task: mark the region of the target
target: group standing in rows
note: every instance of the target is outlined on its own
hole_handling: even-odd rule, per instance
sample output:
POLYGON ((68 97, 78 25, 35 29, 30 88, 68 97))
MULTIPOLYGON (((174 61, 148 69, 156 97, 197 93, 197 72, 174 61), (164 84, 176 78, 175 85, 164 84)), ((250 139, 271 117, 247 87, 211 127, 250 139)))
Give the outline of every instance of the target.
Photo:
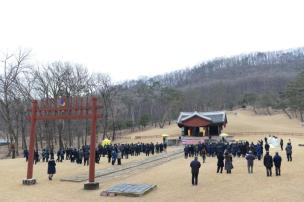
MULTIPOLYGON (((195 158, 190 165, 192 173, 192 184, 197 186, 197 181, 199 170, 201 165, 197 157, 201 156, 204 164, 206 160, 206 156, 211 157, 217 157, 217 166, 216 173, 222 173, 224 168, 226 170, 227 174, 231 174, 232 169, 234 168, 233 163, 233 157, 244 157, 247 162, 248 173, 251 174, 253 173, 254 160, 256 159, 261 160, 263 156, 265 148, 266 153, 263 159, 263 163, 266 169, 266 176, 272 176, 272 169, 274 164, 276 176, 281 176, 281 166, 282 158, 277 151, 273 158, 270 154, 270 146, 267 137, 265 137, 265 146, 263 140, 259 140, 255 145, 253 142, 250 145, 248 141, 234 143, 230 143, 223 141, 216 143, 200 143, 197 145, 186 145, 184 148, 184 157, 186 158, 195 156, 195 158)), ((287 159, 290 163, 292 160, 292 147, 290 139, 285 148, 287 159)), ((279 142, 282 152, 284 143, 282 138, 279 142)))

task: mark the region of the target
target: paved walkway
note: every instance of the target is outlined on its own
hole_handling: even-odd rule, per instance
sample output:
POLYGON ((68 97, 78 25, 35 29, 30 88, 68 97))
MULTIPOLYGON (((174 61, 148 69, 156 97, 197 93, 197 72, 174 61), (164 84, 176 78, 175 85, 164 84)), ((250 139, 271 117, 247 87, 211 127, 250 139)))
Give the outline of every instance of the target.
MULTIPOLYGON (((115 177, 129 176, 130 175, 143 169, 146 169, 157 166, 169 161, 177 158, 182 157, 183 152, 183 148, 180 148, 180 147, 175 150, 171 152, 166 152, 159 154, 153 156, 147 157, 143 160, 133 161, 129 163, 123 164, 120 166, 110 167, 105 169, 97 170, 95 172, 95 181, 98 182, 115 177)), ((83 182, 88 180, 88 174, 84 174, 80 175, 72 176, 62 178, 61 181, 79 182, 83 182)))

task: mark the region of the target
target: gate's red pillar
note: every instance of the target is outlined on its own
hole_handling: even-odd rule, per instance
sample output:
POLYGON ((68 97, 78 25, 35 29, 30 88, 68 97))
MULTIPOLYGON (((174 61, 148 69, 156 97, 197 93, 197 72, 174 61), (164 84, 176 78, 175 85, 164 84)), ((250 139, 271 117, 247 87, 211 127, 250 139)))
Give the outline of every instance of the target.
POLYGON ((89 182, 94 182, 95 174, 95 154, 96 136, 96 124, 97 118, 96 101, 96 97, 93 97, 92 100, 92 122, 91 129, 90 146, 90 161, 89 178, 89 182))
POLYGON ((23 184, 29 185, 37 183, 36 182, 36 180, 32 178, 33 176, 33 172, 34 154, 34 147, 36 135, 36 121, 37 105, 37 101, 35 100, 32 101, 31 120, 30 137, 29 152, 29 156, 27 168, 27 176, 26 180, 23 180, 23 184))
POLYGON ((97 99, 96 97, 92 97, 92 121, 91 129, 90 146, 90 155, 89 174, 89 182, 84 185, 84 188, 90 190, 99 188, 99 183, 95 182, 95 155, 96 137, 96 131, 97 113, 97 99))

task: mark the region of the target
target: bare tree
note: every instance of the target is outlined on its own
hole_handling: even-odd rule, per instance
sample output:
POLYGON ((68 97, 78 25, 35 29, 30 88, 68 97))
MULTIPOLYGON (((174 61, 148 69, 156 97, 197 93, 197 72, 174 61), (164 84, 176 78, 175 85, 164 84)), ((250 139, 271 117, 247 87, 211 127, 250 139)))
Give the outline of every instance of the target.
POLYGON ((0 75, 0 115, 4 121, 6 125, 6 129, 8 133, 11 144, 18 144, 18 139, 17 132, 14 128, 14 122, 13 111, 15 111, 15 104, 19 101, 20 97, 20 92, 21 86, 19 82, 22 78, 22 77, 26 72, 29 68, 27 61, 29 57, 30 51, 24 51, 20 50, 15 54, 6 54, 2 60, 1 59, 2 64, 1 64, 3 71, 0 75))

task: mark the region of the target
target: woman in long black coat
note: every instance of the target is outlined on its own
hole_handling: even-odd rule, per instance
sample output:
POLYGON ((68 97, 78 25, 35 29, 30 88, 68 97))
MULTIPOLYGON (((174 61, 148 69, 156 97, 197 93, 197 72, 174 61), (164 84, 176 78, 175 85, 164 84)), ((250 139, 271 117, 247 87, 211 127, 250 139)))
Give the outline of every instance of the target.
POLYGON ((217 164, 217 173, 220 173, 218 172, 222 173, 224 165, 224 158, 223 153, 218 153, 217 158, 218 159, 217 164))
POLYGON ((55 158, 51 158, 50 162, 49 160, 48 163, 48 168, 49 180, 52 180, 53 175, 56 173, 56 163, 54 159, 55 158))

